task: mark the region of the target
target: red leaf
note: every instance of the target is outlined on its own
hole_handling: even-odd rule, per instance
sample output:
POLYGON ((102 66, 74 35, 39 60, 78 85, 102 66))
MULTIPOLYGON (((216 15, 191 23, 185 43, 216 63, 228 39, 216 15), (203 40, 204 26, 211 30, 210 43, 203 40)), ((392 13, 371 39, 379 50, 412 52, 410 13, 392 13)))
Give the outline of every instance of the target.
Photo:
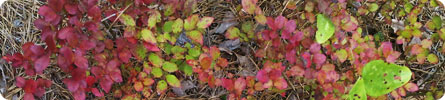
POLYGON ((401 96, 396 92, 398 91, 393 91, 389 94, 392 94, 390 95, 396 99, 401 99, 401 96))
POLYGON ((303 58, 303 62, 306 68, 310 68, 310 67, 312 64, 311 56, 308 52, 304 52, 306 53, 303 53, 302 58, 303 58))
POLYGON ((304 73, 304 69, 300 66, 295 66, 297 65, 293 66, 289 71, 288 69, 287 75, 292 76, 298 76, 302 77, 304 73))
POLYGON ((397 91, 400 96, 406 96, 406 90, 403 88, 398 88, 397 91))
POLYGON ((73 57, 74 55, 72 51, 69 47, 65 46, 64 46, 59 50, 59 54, 62 56, 57 58, 57 62, 60 68, 62 68, 62 70, 67 71, 69 70, 68 67, 69 66, 73 63, 73 59, 75 59, 73 57))
POLYGON ((296 32, 294 36, 290 39, 292 43, 296 43, 294 42, 299 41, 303 40, 304 35, 303 32, 299 31, 297 32, 296 32))
POLYGON ((105 78, 101 80, 99 84, 103 89, 105 92, 106 93, 108 93, 111 89, 112 84, 113 84, 112 80, 108 78, 105 78))
POLYGON ((39 9, 38 14, 44 17, 44 20, 47 22, 51 22, 52 24, 52 22, 57 20, 59 16, 49 7, 45 5, 43 7, 42 5, 39 9))
POLYGON ((274 24, 276 25, 276 29, 280 29, 284 27, 283 26, 287 23, 287 18, 284 18, 286 17, 279 15, 281 16, 277 16, 275 19, 274 24))
POLYGON ((65 79, 64 78, 63 83, 67 86, 68 90, 72 92, 77 91, 78 87, 79 89, 79 84, 74 81, 74 80, 69 79, 65 79))
POLYGON ((74 28, 70 27, 65 27, 59 31, 58 34, 58 38, 61 39, 65 39, 72 36, 72 34, 77 34, 73 32, 75 32, 74 28))
POLYGON ((219 59, 218 57, 217 64, 217 65, 221 67, 225 67, 229 64, 228 63, 227 59, 220 57, 219 59))
POLYGON ((53 38, 53 35, 51 35, 50 38, 48 38, 44 39, 46 44, 47 44, 48 48, 46 49, 48 49, 52 52, 57 52, 57 49, 56 44, 54 39, 56 38, 53 38))
POLYGON ((35 91, 38 86, 36 85, 38 85, 34 80, 30 79, 26 80, 24 88, 26 94, 27 93, 35 93, 35 91))
POLYGON ((266 70, 263 69, 263 70, 258 71, 256 77, 260 82, 265 83, 268 81, 269 81, 269 77, 266 71, 266 70))
POLYGON ((83 69, 87 69, 88 67, 88 60, 83 56, 79 50, 75 52, 76 54, 75 55, 74 64, 79 68, 83 69))
POLYGON ((212 46, 211 48, 210 46, 210 55, 212 56, 213 60, 217 60, 220 56, 220 51, 216 46, 212 46))
POLYGON ((294 32, 296 28, 296 24, 295 20, 290 20, 286 22, 284 31, 288 32, 289 33, 293 33, 294 32))
POLYGON ((22 99, 27 100, 35 100, 34 97, 35 96, 31 93, 25 93, 24 98, 22 99))
POLYGON ((272 17, 268 17, 266 18, 267 20, 266 24, 268 25, 270 29, 274 30, 278 30, 277 26, 276 26, 273 18, 272 17))
POLYGON ((286 89, 288 85, 287 84, 286 80, 283 78, 282 77, 278 78, 278 79, 274 81, 274 86, 278 89, 282 90, 286 89))
POLYGON ((65 9, 69 14, 74 15, 78 13, 79 12, 78 9, 78 5, 76 4, 68 4, 64 6, 65 9))
POLYGON ((235 84, 234 87, 235 90, 237 95, 241 95, 243 90, 245 89, 246 85, 246 80, 245 79, 240 77, 240 78, 237 79, 234 84, 235 84))
POLYGON ((96 83, 96 79, 92 76, 89 76, 87 78, 86 77, 87 87, 91 87, 95 84, 93 83, 96 83))
POLYGON ((129 50, 127 49, 123 49, 123 50, 119 52, 119 59, 125 63, 128 63, 130 58, 131 58, 131 54, 129 50))
POLYGON ((48 0, 48 6, 52 8, 52 10, 53 8, 55 12, 61 12, 63 7, 65 3, 65 0, 48 0))
POLYGON ((296 60, 296 51, 294 50, 292 50, 289 52, 290 51, 286 52, 286 60, 289 61, 290 64, 295 64, 296 60))
POLYGON ((321 49, 320 44, 316 43, 313 43, 310 47, 309 49, 312 54, 315 54, 320 53, 320 47, 321 49))
POLYGON ((326 56, 324 54, 318 53, 314 55, 313 59, 312 59, 315 64, 319 65, 323 64, 326 60, 326 56))
POLYGON ((326 73, 326 82, 337 82, 335 81, 339 80, 340 76, 338 75, 336 71, 330 71, 326 73))
POLYGON ((91 50, 91 49, 96 47, 96 42, 92 40, 85 40, 81 41, 81 42, 79 46, 79 48, 86 51, 87 50, 91 50))
POLYGON ((291 33, 286 31, 282 31, 281 34, 281 38, 286 39, 290 39, 291 37, 291 33))
POLYGON ((100 97, 104 96, 104 93, 100 92, 97 88, 92 88, 92 92, 95 96, 100 97))
POLYGON ((422 48, 430 48, 432 44, 432 41, 429 39, 425 39, 421 41, 422 48))
POLYGON ((40 78, 40 79, 37 80, 39 87, 46 87, 47 88, 51 86, 52 84, 50 80, 45 80, 40 78))
POLYGON ((138 82, 140 81, 136 82, 135 81, 134 85, 133 85, 135 90, 139 92, 142 91, 144 86, 143 86, 142 82, 138 82))
POLYGON ((233 80, 224 78, 222 80, 222 86, 228 90, 231 91, 234 87, 234 85, 233 80))
POLYGON ((84 91, 76 91, 72 93, 75 100, 85 100, 86 95, 85 95, 84 91))
POLYGON ((23 88, 25 85, 26 80, 22 77, 18 76, 16 78, 16 86, 20 88, 23 88))
POLYGON ((115 59, 111 61, 107 64, 108 69, 107 67, 108 71, 109 69, 108 73, 110 74, 111 79, 115 82, 120 82, 124 81, 122 79, 121 72, 118 66, 119 65, 119 61, 116 59, 115 59))
POLYGON ((34 67, 37 73, 41 74, 43 71, 44 70, 47 68, 50 62, 50 54, 45 54, 47 55, 44 55, 39 58, 35 61, 34 67))
POLYGON ((355 17, 351 16, 350 17, 346 17, 341 21, 343 22, 344 20, 344 23, 342 23, 342 27, 341 28, 346 31, 348 32, 352 32, 353 31, 357 28, 358 24, 357 19, 355 17))
POLYGON ((32 44, 29 49, 33 54, 33 56, 37 56, 36 57, 41 55, 45 52, 44 51, 43 47, 32 44))
POLYGON ((92 17, 95 22, 99 22, 101 19, 101 13, 100 8, 96 5, 92 7, 88 10, 88 16, 92 17))
POLYGON ((404 87, 407 91, 412 92, 414 92, 418 90, 418 88, 417 84, 410 82, 406 84, 405 83, 404 87))
POLYGON ((200 60, 200 63, 201 67, 205 70, 210 68, 212 63, 212 58, 208 57, 204 57, 204 58, 200 60))
POLYGON ((50 25, 49 24, 49 23, 45 21, 41 18, 37 19, 34 21, 34 26, 38 29, 42 30, 50 25))
POLYGON ((23 65, 25 70, 25 73, 28 75, 35 75, 35 70, 36 69, 32 68, 31 64, 27 63, 23 63, 25 64, 23 65))
POLYGON ((382 50, 383 54, 384 57, 388 57, 392 52, 393 50, 391 42, 383 42, 381 45, 382 50))
POLYGON ((401 54, 400 52, 394 51, 394 52, 387 57, 386 56, 386 61, 389 63, 394 63, 396 60, 401 54))
POLYGON ((422 49, 420 45, 416 44, 412 46, 411 49, 411 53, 412 55, 416 55, 422 53, 424 49, 423 48, 422 49))
POLYGON ((145 47, 147 50, 147 51, 151 51, 156 52, 161 50, 155 45, 147 42, 145 42, 143 43, 145 47))

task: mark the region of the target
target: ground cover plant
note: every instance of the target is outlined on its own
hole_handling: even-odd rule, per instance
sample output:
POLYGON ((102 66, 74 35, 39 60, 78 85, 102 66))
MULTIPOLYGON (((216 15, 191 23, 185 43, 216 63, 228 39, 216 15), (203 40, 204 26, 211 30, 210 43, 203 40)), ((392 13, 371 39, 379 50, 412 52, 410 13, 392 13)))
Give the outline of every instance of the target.
POLYGON ((320 99, 331 100, 404 99, 418 98, 423 99, 439 99, 443 94, 444 74, 438 73, 443 71, 445 29, 442 24, 442 13, 426 13, 436 9, 443 9, 442 3, 432 0, 320 0, 316 1, 294 0, 269 1, 265 0, 119 0, 47 0, 38 10, 39 18, 33 21, 35 28, 39 30, 41 43, 27 42, 21 46, 21 51, 1 57, 12 66, 15 74, 14 85, 24 91, 22 98, 26 100, 45 99, 46 92, 55 87, 62 88, 60 92, 64 91, 70 95, 58 98, 79 100, 92 99, 118 99, 133 100, 158 98, 163 99, 175 99, 198 98, 239 100, 274 99, 320 99), (47 75, 52 68, 58 73, 63 74, 64 78, 55 78, 47 75), (230 12, 216 7, 230 7, 230 12))

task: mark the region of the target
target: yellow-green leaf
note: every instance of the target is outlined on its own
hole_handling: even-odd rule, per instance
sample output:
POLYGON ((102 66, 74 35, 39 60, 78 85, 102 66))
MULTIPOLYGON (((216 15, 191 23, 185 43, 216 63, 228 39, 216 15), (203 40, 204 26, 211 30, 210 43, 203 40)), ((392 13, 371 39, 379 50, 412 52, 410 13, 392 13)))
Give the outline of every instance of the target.
POLYGON ((188 34, 186 34, 189 38, 198 43, 202 45, 203 45, 203 37, 200 31, 194 30, 192 31, 186 33, 188 34))
POLYGON ((161 67, 161 66, 163 63, 163 59, 159 57, 159 56, 154 53, 150 53, 149 56, 149 61, 156 67, 161 67))
POLYGON ((320 44, 321 44, 325 42, 331 37, 333 36, 335 31, 335 27, 334 25, 330 19, 331 18, 329 18, 322 14, 317 14, 317 26, 316 37, 316 41, 320 44))
POLYGON ((212 17, 205 17, 201 18, 201 20, 197 23, 197 27, 200 28, 204 29, 205 28, 209 27, 213 21, 215 19, 212 17))
POLYGON ((129 26, 135 26, 135 22, 133 18, 129 15, 125 14, 122 14, 119 19, 124 25, 129 26))
POLYGON ((162 76, 163 74, 162 69, 161 69, 157 67, 153 67, 152 72, 151 70, 151 75, 152 73, 154 77, 158 78, 162 76))
POLYGON ((156 44, 156 39, 153 33, 151 33, 153 32, 147 29, 142 29, 144 30, 140 30, 142 31, 140 32, 142 40, 146 41, 147 42, 152 44, 156 44))
POLYGON ((178 80, 176 76, 172 75, 168 74, 170 75, 166 75, 166 78, 167 82, 170 86, 177 87, 177 88, 181 87, 181 84, 179 80, 178 80))
POLYGON ((185 20, 184 25, 184 29, 188 31, 195 29, 196 25, 199 20, 199 16, 197 14, 193 14, 195 15, 190 16, 185 20))
POLYGON ((162 67, 165 71, 170 72, 174 72, 178 70, 177 65, 174 63, 169 62, 165 62, 163 65, 163 67, 162 67))
POLYGON ((175 20, 172 26, 172 29, 173 33, 178 33, 182 31, 183 29, 183 20, 179 18, 175 20))
POLYGON ((159 80, 161 81, 158 81, 156 88, 157 86, 157 91, 160 95, 161 94, 167 89, 167 83, 163 80, 159 80))
POLYGON ((167 21, 166 23, 165 21, 163 28, 163 32, 170 33, 168 32, 172 32, 172 26, 174 22, 172 21, 167 21))

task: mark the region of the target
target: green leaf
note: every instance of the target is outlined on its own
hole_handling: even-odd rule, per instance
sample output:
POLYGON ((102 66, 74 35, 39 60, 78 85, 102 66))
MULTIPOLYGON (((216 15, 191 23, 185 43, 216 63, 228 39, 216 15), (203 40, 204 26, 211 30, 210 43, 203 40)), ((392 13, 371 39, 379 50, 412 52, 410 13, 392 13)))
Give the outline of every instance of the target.
POLYGON ((201 20, 197 23, 197 27, 203 29, 204 29, 210 26, 214 19, 213 17, 205 17, 201 18, 201 20))
POLYGON ((170 44, 165 44, 164 47, 164 52, 169 55, 170 54, 172 53, 172 48, 174 47, 170 44))
POLYGON ((440 29, 442 26, 442 21, 440 17, 436 15, 434 15, 432 19, 433 23, 435 24, 435 28, 438 29, 440 29))
POLYGON ((119 19, 124 25, 129 26, 135 26, 135 22, 133 18, 129 15, 125 14, 122 14, 119 19))
POLYGON ((172 26, 172 29, 173 33, 178 33, 182 31, 183 29, 183 20, 179 18, 175 20, 172 26))
POLYGON ((177 65, 174 63, 169 62, 165 62, 163 65, 163 67, 162 67, 165 71, 170 72, 174 72, 178 70, 177 65))
POLYGON ((428 0, 430 1, 430 5, 433 7, 435 7, 439 6, 439 5, 436 0, 428 0))
POLYGON ((173 14, 175 11, 174 12, 175 8, 173 7, 177 7, 175 5, 177 4, 174 3, 169 3, 165 5, 166 10, 165 8, 164 10, 164 14, 165 16, 169 16, 173 14))
POLYGON ((156 39, 153 33, 151 33, 153 32, 147 29, 142 29, 140 32, 142 40, 146 41, 147 42, 152 44, 156 44, 156 39))
POLYGON ((203 37, 201 32, 196 30, 192 30, 194 31, 187 32, 187 34, 186 35, 192 40, 202 45, 203 45, 203 37))
POLYGON ((413 5, 411 3, 407 2, 406 3, 404 6, 405 10, 404 8, 405 12, 409 13, 412 9, 413 7, 413 5))
POLYGON ((359 78, 356 82, 353 87, 350 91, 349 93, 348 100, 367 100, 366 90, 365 87, 366 89, 364 82, 362 78, 359 78))
POLYGON ((257 15, 254 17, 256 21, 257 22, 262 25, 266 25, 267 20, 265 16, 262 14, 258 14, 260 15, 257 15))
POLYGON ((163 31, 168 33, 171 32, 172 32, 172 26, 174 22, 172 21, 169 21, 165 22, 163 27, 163 31))
POLYGON ((402 86, 407 83, 410 79, 412 74, 409 68, 405 66, 401 66, 394 64, 390 64, 386 63, 382 60, 374 60, 366 64, 362 71, 363 80, 366 87, 366 91, 367 95, 374 97, 377 97, 388 93, 402 86))
POLYGON ((189 65, 185 63, 183 64, 181 64, 180 70, 184 72, 187 76, 191 76, 193 73, 193 68, 189 65))
POLYGON ((240 30, 238 28, 234 27, 231 27, 226 31, 225 36, 229 39, 233 39, 231 40, 239 38, 239 34, 241 34, 240 30))
POLYGON ((343 62, 347 60, 348 55, 346 50, 345 49, 341 49, 341 50, 336 51, 335 55, 337 56, 340 62, 343 62))
POLYGON ((186 49, 177 45, 173 47, 172 48, 171 52, 174 54, 181 54, 185 52, 186 50, 186 49))
POLYGON ((170 75, 166 75, 166 79, 168 84, 171 86, 179 88, 181 87, 181 83, 180 82, 177 78, 176 76, 172 75, 168 74, 170 75))
POLYGON ((157 67, 153 67, 152 72, 151 70, 151 75, 152 73, 154 77, 158 78, 162 76, 163 74, 162 69, 161 69, 157 67))
POLYGON ((149 61, 156 67, 161 67, 161 66, 163 63, 163 59, 159 57, 159 56, 154 53, 150 53, 149 56, 149 61))
POLYGON ((189 55, 193 57, 198 57, 201 53, 201 52, 200 48, 194 47, 196 48, 193 48, 189 49, 188 54, 189 55))
POLYGON ((329 18, 322 14, 317 14, 317 26, 316 37, 316 41, 320 44, 324 43, 325 42, 331 37, 333 36, 335 31, 335 27, 331 20, 329 18))
POLYGON ((248 22, 245 22, 242 24, 242 28, 241 28, 243 32, 247 33, 253 30, 253 24, 255 24, 251 21, 246 21, 248 22))
POLYGON ((149 25, 147 25, 149 29, 155 28, 157 22, 160 22, 161 19, 160 18, 161 16, 159 12, 155 11, 153 12, 152 12, 148 19, 148 23, 147 24, 149 25))
POLYGON ((136 49, 136 56, 141 59, 145 59, 147 51, 146 48, 142 45, 138 45, 136 49))
POLYGON ((190 16, 185 20, 184 25, 184 29, 188 31, 190 31, 194 29, 195 29, 196 25, 199 20, 199 19, 198 15, 194 14, 195 15, 190 16))
POLYGON ((157 91, 160 95, 161 94, 167 89, 167 85, 166 81, 162 80, 158 81, 156 88, 157 86, 157 91))
POLYGON ((430 63, 435 64, 436 64, 440 61, 438 61, 438 57, 434 54, 429 54, 427 57, 427 59, 430 63))
POLYGON ((379 6, 375 3, 371 3, 371 6, 370 4, 368 9, 370 10, 368 11, 374 12, 378 10, 379 6))

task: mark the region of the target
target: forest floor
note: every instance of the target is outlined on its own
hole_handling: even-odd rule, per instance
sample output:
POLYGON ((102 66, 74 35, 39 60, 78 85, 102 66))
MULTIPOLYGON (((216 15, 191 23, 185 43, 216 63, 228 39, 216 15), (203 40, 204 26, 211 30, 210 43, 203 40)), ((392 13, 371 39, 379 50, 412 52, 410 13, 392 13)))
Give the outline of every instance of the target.
MULTIPOLYGON (((39 44, 43 44, 39 37, 40 31, 35 27, 33 23, 35 19, 39 18, 37 12, 40 6, 45 3, 40 0, 10 0, 0 6, 0 56, 4 56, 10 54, 21 51, 21 46, 27 42, 33 42, 39 44)), ((428 92, 432 84, 437 84, 439 88, 445 88, 445 64, 442 62, 445 61, 445 56, 439 53, 438 54, 440 60, 438 64, 419 64, 411 63, 407 65, 413 72, 415 76, 412 81, 419 85, 419 91, 415 93, 410 93, 403 99, 422 99, 424 95, 428 92)), ((198 6, 198 14, 204 16, 210 16, 215 18, 214 22, 209 29, 209 32, 215 32, 218 27, 229 24, 236 24, 243 21, 253 19, 242 16, 236 10, 239 4, 229 3, 222 0, 209 0, 206 2, 200 2, 198 6)), ((24 91, 14 85, 16 76, 20 76, 25 74, 23 70, 18 70, 13 68, 5 61, 0 59, 0 92, 6 99, 17 99, 23 97, 24 91)), ((45 70, 45 74, 39 77, 51 77, 54 84, 51 88, 47 89, 44 99, 50 100, 72 98, 70 92, 65 88, 63 82, 59 80, 67 76, 56 67, 49 67, 45 70)), ((240 43, 241 46, 232 51, 236 54, 223 53, 222 57, 226 58, 230 61, 234 61, 234 64, 245 64, 252 67, 253 71, 248 70, 242 74, 254 74, 255 70, 254 66, 259 60, 250 58, 253 54, 246 52, 255 47, 247 43, 240 43)), ((192 98, 199 99, 208 98, 217 99, 222 95, 226 94, 223 88, 210 88, 203 86, 195 87, 194 83, 198 83, 197 79, 187 81, 192 88, 186 91, 186 95, 178 99, 192 98)), ((285 8, 286 2, 283 0, 258 0, 266 16, 273 16, 282 15, 288 18, 296 18, 299 14, 285 8)), ((360 17, 361 23, 370 23, 360 25, 370 31, 381 32, 390 39, 398 37, 391 37, 392 31, 398 26, 390 25, 386 25, 380 20, 372 15, 360 17)), ((265 92, 257 97, 260 99, 265 99, 269 100, 279 98, 292 100, 304 98, 308 98, 307 94, 312 92, 303 90, 304 86, 295 86, 295 88, 300 90, 295 93, 291 93, 287 97, 281 98, 276 93, 272 94, 265 92)), ((220 34, 209 34, 204 36, 204 42, 208 45, 219 45, 230 40, 224 40, 224 35, 220 34)), ((424 15, 437 14, 441 16, 441 18, 445 18, 443 7, 438 10, 424 11, 424 15)), ((443 42, 433 43, 433 49, 437 49, 443 44, 443 42)), ((406 64, 405 60, 400 59, 394 62, 400 64, 406 64)), ((396 50, 400 50, 403 47, 395 47, 396 50)))

